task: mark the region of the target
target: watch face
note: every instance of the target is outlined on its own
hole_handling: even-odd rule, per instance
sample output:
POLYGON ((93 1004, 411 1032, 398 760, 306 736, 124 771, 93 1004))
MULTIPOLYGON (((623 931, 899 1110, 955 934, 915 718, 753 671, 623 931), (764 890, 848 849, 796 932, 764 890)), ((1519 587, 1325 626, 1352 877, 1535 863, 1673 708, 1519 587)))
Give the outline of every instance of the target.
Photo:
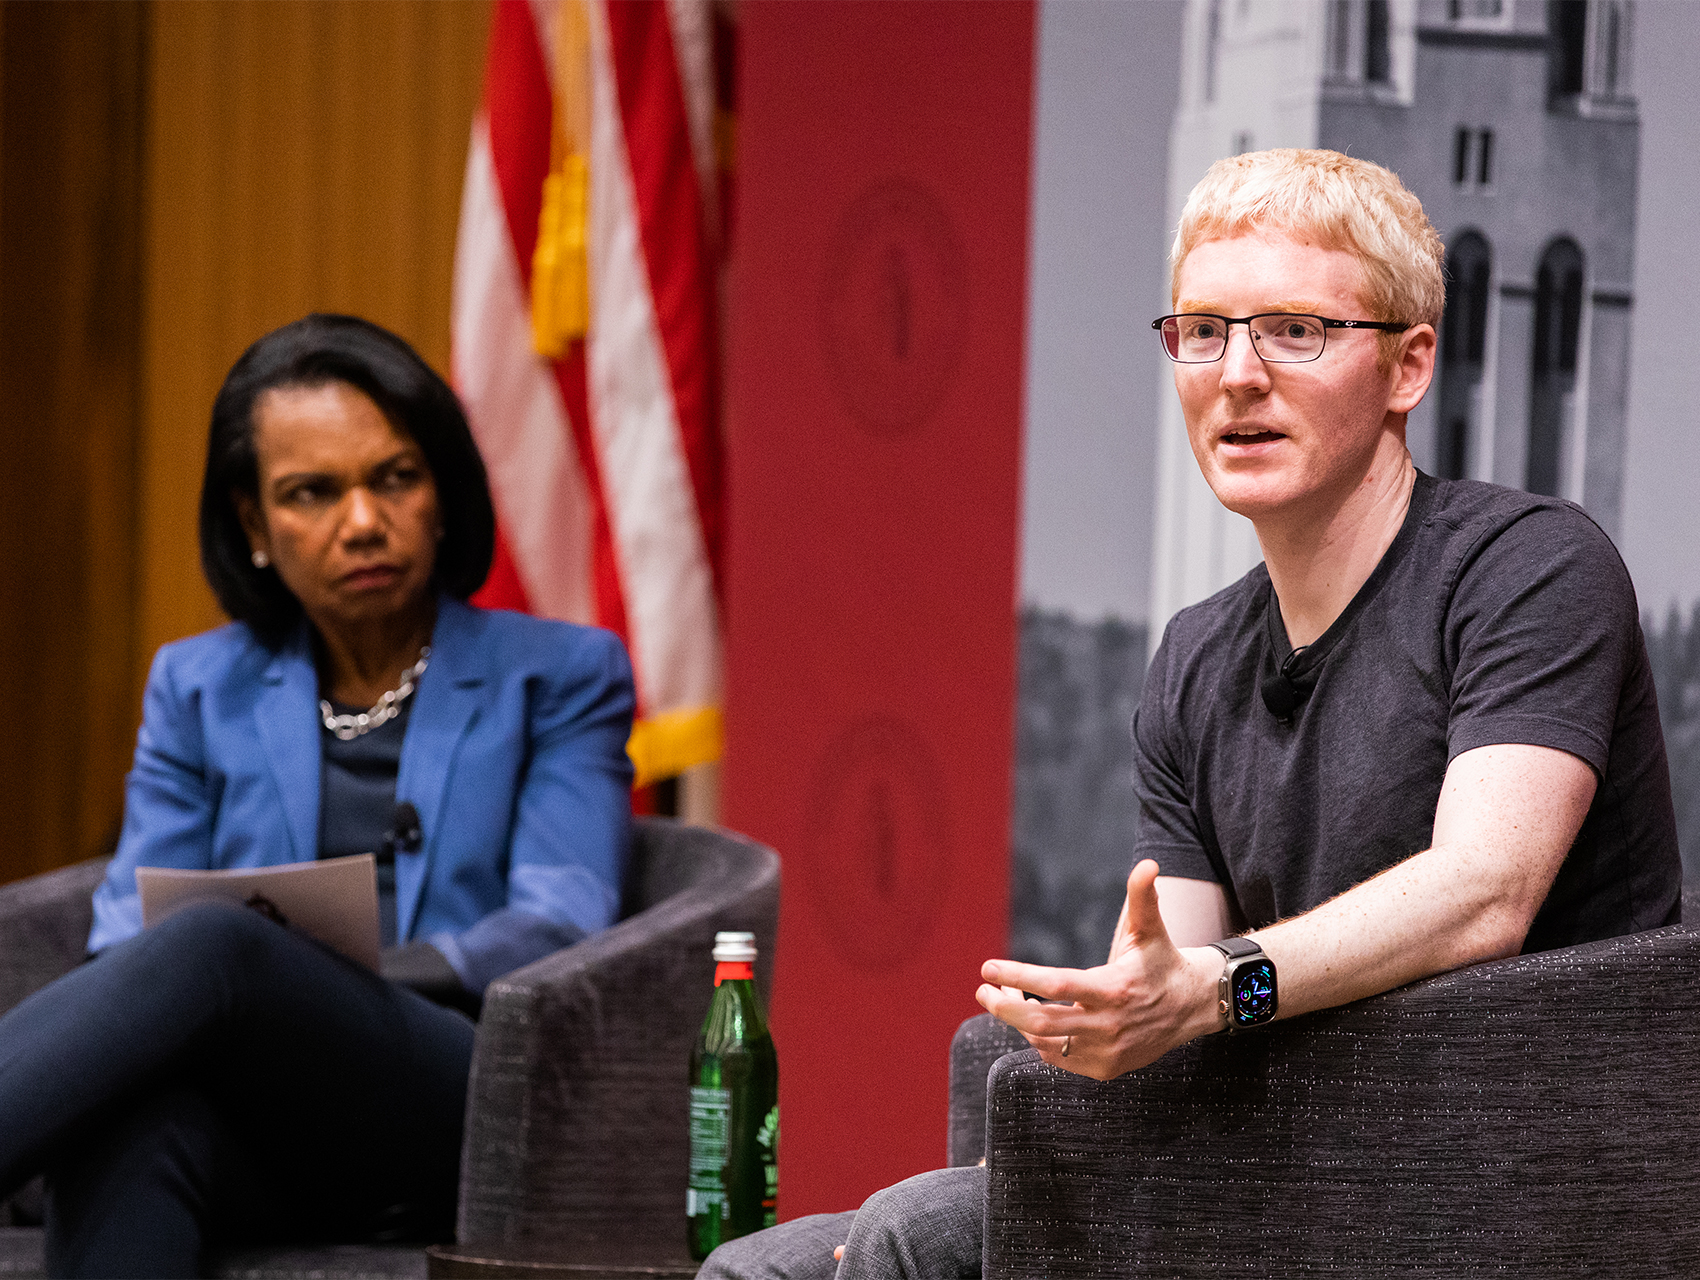
POLYGON ((1232 979, 1232 1025, 1237 1028, 1251 1027, 1269 1021, 1275 1014, 1277 1007, 1276 971, 1273 962, 1265 957, 1236 966, 1232 979))

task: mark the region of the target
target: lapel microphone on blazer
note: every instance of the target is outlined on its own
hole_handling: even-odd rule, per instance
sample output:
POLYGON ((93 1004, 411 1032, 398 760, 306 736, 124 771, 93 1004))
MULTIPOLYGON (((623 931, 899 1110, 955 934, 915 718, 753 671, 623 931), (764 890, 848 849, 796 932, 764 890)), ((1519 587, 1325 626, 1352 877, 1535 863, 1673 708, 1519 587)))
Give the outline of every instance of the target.
POLYGON ((1265 673, 1260 681, 1260 692, 1267 709, 1278 719, 1286 722, 1309 695, 1315 679, 1305 680, 1297 673, 1297 661, 1309 646, 1295 647, 1273 672, 1265 673))
POLYGON ((383 853, 391 855, 398 851, 407 852, 417 852, 422 844, 422 828, 419 814, 413 803, 404 801, 395 806, 390 827, 385 833, 383 839, 383 853))

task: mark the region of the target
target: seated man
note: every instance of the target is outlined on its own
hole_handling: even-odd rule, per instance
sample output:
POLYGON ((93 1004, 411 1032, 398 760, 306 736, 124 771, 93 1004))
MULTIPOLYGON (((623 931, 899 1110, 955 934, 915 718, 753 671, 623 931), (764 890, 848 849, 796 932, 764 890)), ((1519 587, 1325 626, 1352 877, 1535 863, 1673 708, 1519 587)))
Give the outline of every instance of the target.
MULTIPOLYGON (((1332 152, 1282 150, 1218 162, 1188 198, 1172 253, 1174 315, 1155 322, 1173 369, 1194 455, 1219 501, 1253 521, 1265 561, 1232 586, 1173 618, 1151 665, 1134 729, 1141 816, 1124 911, 1106 965, 1082 971, 989 960, 976 998, 1059 1067, 1104 1080, 1138 1068, 1198 1035, 1359 1000, 1445 969, 1663 926, 1679 918, 1680 872, 1666 758, 1630 577, 1606 535, 1575 505, 1476 482, 1438 481, 1415 470, 1405 443, 1406 417, 1430 385, 1444 295, 1442 243, 1416 200, 1388 170, 1332 152), (1218 981, 1242 953, 1278 974, 1278 1008, 1250 982, 1243 1005, 1223 1008, 1218 981)), ((730 1244, 712 1256, 702 1276, 833 1276, 833 1247, 844 1245, 838 1276, 978 1276, 984 1169, 927 1173, 873 1196, 859 1213, 804 1219, 730 1244)))

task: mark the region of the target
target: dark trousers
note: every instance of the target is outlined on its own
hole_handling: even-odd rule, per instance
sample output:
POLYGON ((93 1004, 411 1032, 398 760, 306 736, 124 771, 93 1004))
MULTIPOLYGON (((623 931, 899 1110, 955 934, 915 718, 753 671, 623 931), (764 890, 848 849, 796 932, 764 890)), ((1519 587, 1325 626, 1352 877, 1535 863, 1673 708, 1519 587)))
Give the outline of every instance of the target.
POLYGON ((248 910, 208 903, 191 907, 71 972, 0 1017, 0 1198, 43 1170, 48 1174, 47 1261, 50 1275, 119 1277, 203 1275, 207 1245, 220 1241, 450 1237, 474 1024, 248 910))

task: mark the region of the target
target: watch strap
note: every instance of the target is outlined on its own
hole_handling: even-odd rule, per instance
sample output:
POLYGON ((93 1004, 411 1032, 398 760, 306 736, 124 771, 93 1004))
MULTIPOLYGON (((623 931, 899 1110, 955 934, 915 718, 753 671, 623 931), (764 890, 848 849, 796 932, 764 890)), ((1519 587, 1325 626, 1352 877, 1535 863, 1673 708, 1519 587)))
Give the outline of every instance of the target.
POLYGON ((1258 943, 1246 937, 1235 936, 1208 944, 1219 951, 1230 960, 1239 959, 1262 954, 1262 948, 1258 943))

